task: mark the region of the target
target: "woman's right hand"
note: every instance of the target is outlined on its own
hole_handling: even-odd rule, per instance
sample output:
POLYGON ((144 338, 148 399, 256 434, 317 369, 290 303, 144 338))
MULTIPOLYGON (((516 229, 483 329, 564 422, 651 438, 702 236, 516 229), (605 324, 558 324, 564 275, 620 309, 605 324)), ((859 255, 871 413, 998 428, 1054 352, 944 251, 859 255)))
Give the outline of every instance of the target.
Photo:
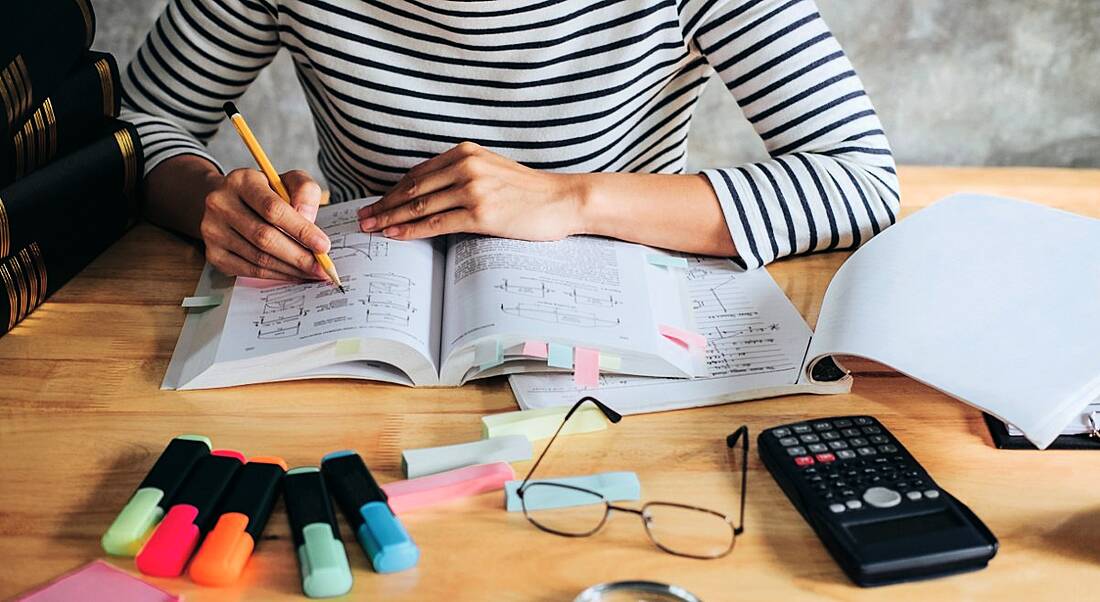
POLYGON ((331 244, 327 236, 314 222, 322 196, 321 187, 304 171, 291 171, 281 175, 292 202, 289 206, 272 189, 262 172, 252 169, 238 169, 226 175, 206 197, 200 232, 206 246, 206 259, 225 275, 296 281, 328 279, 314 257, 314 253, 327 253, 331 244))

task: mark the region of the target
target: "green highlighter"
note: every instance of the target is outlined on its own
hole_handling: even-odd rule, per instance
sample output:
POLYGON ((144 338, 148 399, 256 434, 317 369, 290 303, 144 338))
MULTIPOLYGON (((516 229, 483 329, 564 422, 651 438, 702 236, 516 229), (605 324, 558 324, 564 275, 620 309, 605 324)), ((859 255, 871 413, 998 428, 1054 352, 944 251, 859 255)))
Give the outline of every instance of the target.
POLYGON ((181 435, 172 439, 138 487, 130 499, 101 538, 102 547, 108 554, 120 556, 135 556, 162 519, 176 492, 196 462, 210 453, 212 445, 209 438, 197 435, 181 435))
POLYGON ((323 477, 317 467, 298 467, 287 472, 283 479, 283 488, 286 510, 301 572, 303 593, 312 598, 323 598, 343 595, 351 589, 352 577, 345 548, 340 537, 337 523, 323 477))

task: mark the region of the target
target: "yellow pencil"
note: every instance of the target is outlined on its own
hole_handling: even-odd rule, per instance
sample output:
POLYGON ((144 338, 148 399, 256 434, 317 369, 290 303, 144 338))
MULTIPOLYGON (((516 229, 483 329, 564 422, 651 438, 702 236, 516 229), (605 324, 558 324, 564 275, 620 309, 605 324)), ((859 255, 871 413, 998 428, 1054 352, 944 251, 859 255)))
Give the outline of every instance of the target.
MULTIPOLYGON (((229 118, 248 149, 267 178, 272 189, 285 201, 289 204, 291 200, 288 193, 277 172, 241 114, 233 102, 226 102, 222 107, 229 118)), ((345 292, 334 264, 329 256, 325 253, 315 253, 314 255, 317 261, 332 282, 341 292, 345 292)))

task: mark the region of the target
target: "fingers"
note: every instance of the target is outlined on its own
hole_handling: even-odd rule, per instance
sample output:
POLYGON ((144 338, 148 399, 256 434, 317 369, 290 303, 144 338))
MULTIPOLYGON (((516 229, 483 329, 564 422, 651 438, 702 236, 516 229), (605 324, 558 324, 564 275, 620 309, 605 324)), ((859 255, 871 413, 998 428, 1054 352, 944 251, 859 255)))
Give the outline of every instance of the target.
POLYGON ((360 221, 360 228, 367 233, 382 230, 385 235, 389 236, 391 227, 411 221, 423 219, 435 214, 458 207, 462 205, 462 196, 459 190, 452 188, 441 191, 423 195, 387 211, 360 221))
MULTIPOLYGON (((330 243, 327 236, 322 230, 285 202, 272 190, 263 175, 251 170, 238 170, 229 175, 230 186, 236 191, 247 206, 267 224, 284 232, 298 242, 316 253, 326 253, 329 249, 330 243), (245 171, 246 175, 237 176, 241 171, 245 171)), ((261 242, 257 237, 261 236, 272 238, 266 242, 276 244, 277 237, 256 226, 250 226, 250 229, 239 232, 254 244, 261 242)))
POLYGON ((311 223, 315 221, 322 198, 322 190, 318 183, 305 171, 294 170, 282 174, 281 178, 290 196, 292 206, 307 220, 311 223))
POLYGON ((304 269, 286 262, 270 254, 266 253, 250 243, 234 230, 228 228, 211 237, 207 242, 208 246, 219 247, 261 269, 279 273, 284 275, 279 279, 301 281, 310 281, 323 279, 322 272, 318 272, 316 267, 311 265, 304 269))
POLYGON ((467 158, 492 154, 473 142, 464 142, 445 152, 419 164, 408 171, 388 193, 375 203, 359 210, 358 217, 363 220, 393 208, 419 195, 437 191, 454 183, 453 176, 440 174, 453 164, 467 158))
POLYGON ((460 208, 434 214, 426 218, 393 227, 386 230, 386 236, 399 240, 408 240, 426 238, 448 234, 463 232, 474 232, 475 223, 470 210, 460 208))
POLYGON ((225 275, 242 276, 275 280, 288 280, 293 281, 297 279, 275 270, 260 267, 225 249, 208 247, 206 256, 208 261, 225 275))

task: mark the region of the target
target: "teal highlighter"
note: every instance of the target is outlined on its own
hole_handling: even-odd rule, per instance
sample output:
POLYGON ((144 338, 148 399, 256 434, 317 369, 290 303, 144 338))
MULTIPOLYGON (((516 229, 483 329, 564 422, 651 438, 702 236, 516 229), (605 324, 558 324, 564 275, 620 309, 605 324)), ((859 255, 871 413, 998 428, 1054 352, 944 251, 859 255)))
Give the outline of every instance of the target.
POLYGON ((287 472, 283 479, 283 494, 292 537, 299 562, 303 593, 312 598, 324 598, 344 595, 351 589, 353 581, 345 549, 340 537, 336 520, 325 484, 319 469, 315 467, 298 467, 287 472))

